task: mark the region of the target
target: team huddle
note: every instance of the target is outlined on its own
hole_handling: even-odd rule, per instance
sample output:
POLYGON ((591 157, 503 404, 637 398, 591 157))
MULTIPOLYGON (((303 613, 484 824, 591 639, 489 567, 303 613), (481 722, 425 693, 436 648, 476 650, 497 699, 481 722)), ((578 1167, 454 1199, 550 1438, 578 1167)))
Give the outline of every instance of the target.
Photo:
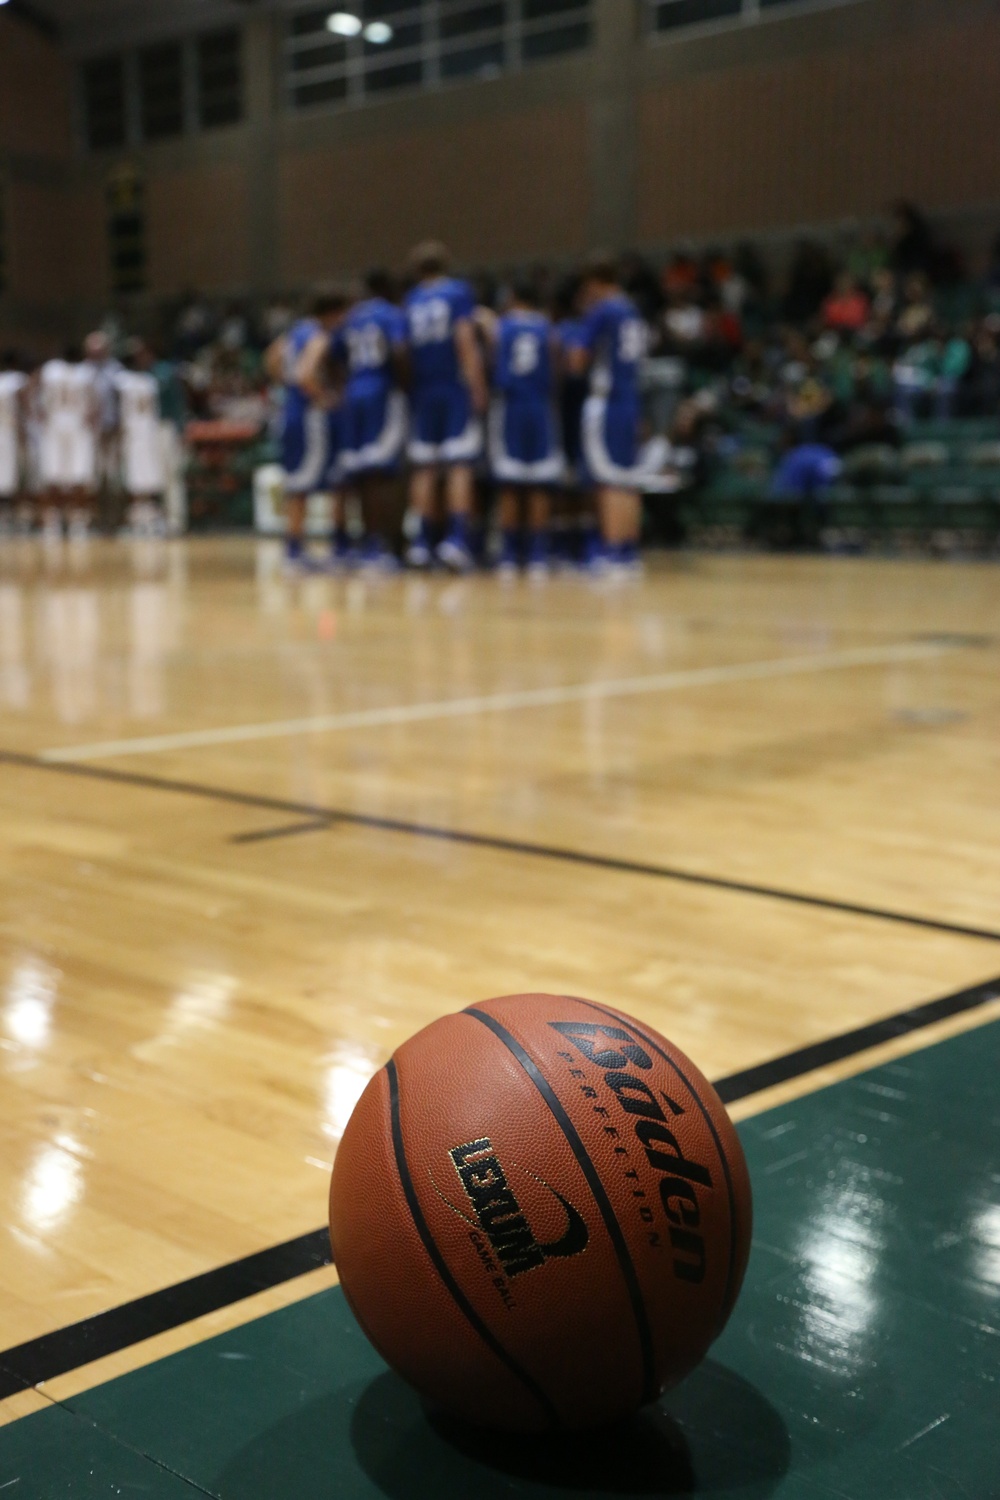
POLYGON ((413 288, 398 306, 385 275, 372 272, 359 299, 337 294, 317 299, 310 317, 301 319, 267 351, 267 369, 284 387, 281 439, 291 567, 310 566, 304 548, 306 497, 321 488, 334 494, 334 558, 392 563, 379 529, 380 494, 406 461, 409 465, 407 565, 465 571, 476 563, 470 535, 479 467, 484 460, 499 496, 500 568, 545 570, 550 563, 552 511, 569 489, 588 497, 584 504, 594 523, 581 560, 593 567, 634 567, 641 519, 640 493, 655 484, 640 447, 640 370, 648 340, 646 324, 619 284, 615 265, 598 255, 585 266, 573 314, 557 322, 542 308, 530 283, 516 283, 500 316, 476 305, 470 286, 450 275, 445 247, 428 242, 412 254, 413 288), (365 535, 359 546, 347 537, 345 499, 349 491, 359 497, 365 535))
POLYGON ((116 478, 133 503, 133 519, 152 530, 159 529, 157 502, 166 485, 158 383, 151 371, 152 357, 143 346, 136 346, 125 365, 112 358, 104 334, 92 334, 81 352, 70 348, 64 357, 51 359, 30 375, 9 357, 0 369, 0 501, 10 502, 29 495, 40 510, 46 531, 60 533, 65 523, 73 535, 86 533, 101 485, 116 478))

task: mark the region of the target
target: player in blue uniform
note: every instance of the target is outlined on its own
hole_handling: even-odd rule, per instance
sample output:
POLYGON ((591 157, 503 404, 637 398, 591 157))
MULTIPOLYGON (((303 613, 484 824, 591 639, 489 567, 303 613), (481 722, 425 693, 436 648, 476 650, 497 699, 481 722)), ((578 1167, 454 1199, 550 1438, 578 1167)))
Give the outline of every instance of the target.
POLYGON ((316 364, 317 349, 324 346, 346 310, 346 298, 338 293, 317 297, 309 316, 299 319, 287 332, 274 341, 265 354, 265 369, 272 380, 284 387, 280 436, 287 524, 286 547, 288 562, 294 567, 304 566, 304 538, 307 497, 326 483, 329 463, 329 431, 328 402, 318 398, 315 385, 310 389, 309 369, 316 364))
POLYGON ((575 373, 590 372, 590 394, 584 406, 582 421, 582 455, 586 475, 596 494, 606 557, 613 564, 629 567, 637 562, 641 517, 641 494, 645 480, 638 465, 641 412, 639 373, 648 345, 648 328, 634 304, 619 285, 617 268, 610 258, 599 254, 591 260, 584 272, 584 314, 580 348, 570 357, 569 368, 575 373))
POLYGON ((366 277, 364 298, 355 304, 333 337, 332 355, 346 366, 347 380, 341 412, 342 467, 345 478, 358 484, 367 535, 361 549, 362 564, 388 566, 391 556, 377 534, 376 510, 386 477, 397 473, 407 437, 408 419, 406 398, 401 387, 404 370, 407 327, 403 313, 391 301, 392 285, 386 273, 374 270, 366 277))
POLYGON ((474 466, 482 446, 481 416, 486 412, 488 398, 483 363, 474 323, 474 297, 467 283, 448 276, 448 253, 442 245, 431 242, 417 247, 410 259, 419 281, 403 305, 407 326, 411 375, 411 427, 409 455, 413 468, 410 487, 410 506, 418 520, 418 531, 406 553, 410 565, 424 568, 432 563, 431 530, 439 479, 443 471, 449 524, 445 538, 437 548, 438 559, 456 570, 466 570, 473 562, 469 544, 469 523, 474 493, 474 466))
POLYGON ((494 324, 493 398, 489 427, 489 454, 492 474, 499 487, 500 523, 503 539, 500 569, 507 572, 517 569, 521 552, 521 500, 525 499, 529 531, 528 566, 538 576, 548 571, 551 488, 561 480, 564 463, 555 405, 557 351, 552 321, 541 311, 536 290, 526 282, 515 285, 508 309, 494 324))
POLYGON ((568 563, 578 561, 587 568, 601 553, 601 540, 592 491, 583 485, 582 458, 582 413, 589 391, 589 373, 571 368, 578 351, 586 348, 585 327, 580 308, 582 290, 579 276, 572 276, 557 292, 553 311, 561 358, 559 393, 560 420, 566 464, 562 493, 556 497, 552 533, 554 559, 568 563))

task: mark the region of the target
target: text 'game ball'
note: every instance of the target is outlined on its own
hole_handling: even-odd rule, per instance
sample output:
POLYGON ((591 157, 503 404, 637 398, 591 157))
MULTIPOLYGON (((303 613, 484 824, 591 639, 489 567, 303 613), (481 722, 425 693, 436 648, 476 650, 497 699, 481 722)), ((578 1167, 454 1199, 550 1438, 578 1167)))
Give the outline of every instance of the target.
POLYGON ((574 998, 530 995, 493 999, 436 1021, 405 1043, 368 1085, 351 1118, 336 1157, 330 1193, 331 1238, 341 1284, 358 1321, 383 1357, 435 1407, 480 1425, 525 1430, 584 1427, 622 1418, 680 1380, 700 1361, 729 1318, 741 1285, 751 1242, 751 1191, 744 1155, 732 1123, 715 1091, 686 1056, 650 1028, 604 1006, 574 998))

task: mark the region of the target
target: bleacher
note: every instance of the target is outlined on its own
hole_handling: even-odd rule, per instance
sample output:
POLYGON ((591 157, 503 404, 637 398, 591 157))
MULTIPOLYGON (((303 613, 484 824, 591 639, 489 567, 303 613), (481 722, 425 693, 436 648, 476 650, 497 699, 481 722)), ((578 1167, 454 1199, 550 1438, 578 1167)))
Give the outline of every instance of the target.
POLYGON ((840 481, 812 496, 777 496, 771 484, 780 441, 779 428, 747 421, 711 456, 705 481, 685 494, 680 514, 689 540, 704 545, 736 545, 751 542, 774 546, 819 546, 832 551, 916 553, 985 556, 1000 551, 1000 417, 918 421, 907 428, 900 447, 879 444, 857 447, 845 457, 840 481))

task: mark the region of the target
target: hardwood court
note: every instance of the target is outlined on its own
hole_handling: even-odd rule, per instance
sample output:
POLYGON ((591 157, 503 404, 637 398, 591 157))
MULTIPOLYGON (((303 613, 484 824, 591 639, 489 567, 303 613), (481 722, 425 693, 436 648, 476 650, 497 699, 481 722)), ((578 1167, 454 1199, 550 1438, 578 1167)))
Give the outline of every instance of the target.
POLYGON ((670 1036, 717 1079, 1000 974, 1000 808, 996 796, 1000 709, 1000 572, 992 568, 865 560, 687 557, 653 563, 642 583, 614 588, 569 578, 505 588, 492 579, 284 579, 273 546, 230 538, 172 543, 160 552, 96 543, 89 556, 47 557, 32 544, 0 553, 0 788, 4 947, 0 1017, 0 1272, 6 1349, 315 1229, 323 1222, 327 1169, 357 1094, 395 1046, 427 1020, 485 995, 531 989, 583 993, 638 1014, 670 1036))

